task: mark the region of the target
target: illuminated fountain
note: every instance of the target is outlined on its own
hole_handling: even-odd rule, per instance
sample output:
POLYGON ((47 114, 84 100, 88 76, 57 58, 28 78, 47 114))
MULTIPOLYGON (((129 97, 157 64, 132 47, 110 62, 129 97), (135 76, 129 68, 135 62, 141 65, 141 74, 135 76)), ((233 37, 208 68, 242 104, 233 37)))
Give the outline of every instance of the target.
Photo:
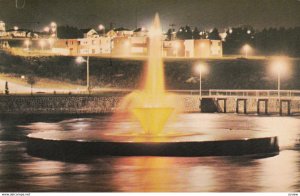
POLYGON ((143 130, 143 133, 129 126, 133 130, 129 130, 122 126, 122 122, 117 121, 114 117, 107 126, 106 129, 102 127, 97 127, 97 130, 83 130, 81 129, 69 131, 47 131, 34 133, 27 135, 27 149, 29 154, 48 158, 61 159, 71 159, 75 158, 80 159, 85 156, 101 156, 106 155, 129 156, 149 155, 156 156, 210 156, 271 154, 273 155, 278 153, 279 149, 276 136, 269 136, 261 132, 246 130, 232 130, 228 128, 213 130, 209 129, 205 130, 201 129, 198 124, 202 119, 192 120, 194 130, 196 125, 197 131, 190 132, 191 126, 187 124, 179 125, 174 122, 169 124, 177 125, 176 130, 163 132, 165 125, 172 115, 177 113, 178 109, 178 103, 174 95, 165 92, 164 69, 162 59, 162 33, 158 15, 156 15, 152 26, 149 33, 149 56, 146 66, 142 89, 133 92, 126 96, 122 101, 119 108, 125 111, 125 119, 128 113, 138 120, 143 130), (124 130, 123 132, 117 132, 112 124, 116 124, 124 130))
POLYGON ((149 136, 155 136, 160 135, 163 129, 165 124, 169 118, 172 112, 174 112, 175 107, 172 103, 172 95, 166 93, 165 90, 164 69, 162 59, 162 33, 158 14, 156 14, 153 24, 149 32, 149 53, 147 65, 145 72, 144 88, 140 91, 136 91, 129 95, 123 100, 126 102, 130 102, 131 106, 127 108, 139 121, 143 129, 145 134, 149 136))

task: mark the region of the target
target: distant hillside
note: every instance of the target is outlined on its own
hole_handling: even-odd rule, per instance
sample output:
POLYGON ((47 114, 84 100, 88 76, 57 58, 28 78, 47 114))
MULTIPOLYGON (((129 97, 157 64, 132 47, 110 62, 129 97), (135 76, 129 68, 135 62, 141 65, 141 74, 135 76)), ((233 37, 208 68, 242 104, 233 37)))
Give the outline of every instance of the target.
MULTIPOLYGON (((271 72, 268 60, 249 60, 237 59, 235 60, 208 60, 205 62, 208 66, 208 73, 203 75, 203 89, 277 89, 277 76, 271 72)), ((86 76, 86 68, 85 64, 79 65, 75 63, 74 57, 28 57, 12 56, 0 51, 0 72, 5 73, 13 73, 19 75, 33 75, 46 78, 55 79, 68 82, 75 84, 85 84, 86 76)), ((95 86, 104 87, 137 88, 140 84, 140 79, 143 74, 144 61, 140 61, 119 59, 104 59, 93 57, 90 60, 91 85, 95 86)), ((199 76, 194 70, 196 60, 169 60, 165 62, 166 85, 168 89, 198 89, 199 85, 199 76)), ((300 89, 300 60, 293 60, 290 64, 290 68, 286 76, 282 76, 282 89, 300 89)))

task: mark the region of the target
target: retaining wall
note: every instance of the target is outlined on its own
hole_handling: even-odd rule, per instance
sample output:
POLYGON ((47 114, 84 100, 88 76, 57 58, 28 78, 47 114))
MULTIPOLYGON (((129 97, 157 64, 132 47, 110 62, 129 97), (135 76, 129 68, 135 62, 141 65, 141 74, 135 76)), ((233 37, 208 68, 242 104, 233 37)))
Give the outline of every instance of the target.
MULTIPOLYGON (((92 114, 111 113, 117 110, 119 102, 124 96, 124 94, 110 95, 103 94, 105 95, 31 95, 0 95, 0 114, 4 114, 8 113, 15 114, 79 114, 92 114)), ((184 112, 199 112, 199 95, 177 95, 176 99, 179 105, 181 105, 184 112)), ((224 102, 220 101, 218 102, 214 100, 210 102, 202 102, 202 112, 222 112, 224 111, 224 102), (209 108, 209 111, 204 111, 203 108, 209 108), (214 111, 210 108, 216 108, 214 111), (216 104, 212 107, 211 104, 216 104)), ((257 98, 249 98, 247 101, 247 105, 246 109, 248 114, 257 113, 257 98)), ((268 102, 268 113, 270 114, 279 113, 279 101, 271 98, 268 102)), ((227 98, 227 113, 236 113, 236 98, 227 98)), ((291 114, 300 113, 300 100, 291 100, 291 114)), ((244 101, 239 101, 239 112, 244 113, 244 101)), ((265 103, 261 101, 260 108, 261 113, 263 114, 265 110, 265 103)), ((287 114, 287 104, 283 102, 282 112, 287 114)))

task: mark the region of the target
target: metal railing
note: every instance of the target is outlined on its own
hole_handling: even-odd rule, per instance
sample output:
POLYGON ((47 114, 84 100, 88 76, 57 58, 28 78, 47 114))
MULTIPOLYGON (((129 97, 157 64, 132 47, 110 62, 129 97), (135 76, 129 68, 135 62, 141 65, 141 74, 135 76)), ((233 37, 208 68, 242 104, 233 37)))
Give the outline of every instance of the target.
POLYGON ((225 89, 227 90, 221 89, 212 89, 210 90, 209 91, 209 95, 207 96, 214 97, 255 97, 274 98, 280 97, 283 98, 293 98, 300 99, 300 90, 279 90, 281 91, 275 90, 239 90, 225 89))

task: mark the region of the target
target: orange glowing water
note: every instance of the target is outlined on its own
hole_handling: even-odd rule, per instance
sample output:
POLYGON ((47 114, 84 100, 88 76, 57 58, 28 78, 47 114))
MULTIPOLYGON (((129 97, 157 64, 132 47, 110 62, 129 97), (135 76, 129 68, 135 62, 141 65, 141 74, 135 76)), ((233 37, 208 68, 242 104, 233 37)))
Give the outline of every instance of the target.
POLYGON ((168 120, 171 114, 174 112, 173 99, 171 95, 165 92, 165 87, 164 70, 162 58, 162 32, 159 17, 157 13, 149 32, 149 46, 147 66, 143 83, 144 83, 143 89, 139 91, 135 91, 126 97, 123 102, 127 105, 127 110, 131 112, 136 118, 140 123, 143 129, 145 134, 150 135, 158 135, 162 133, 165 124, 168 120))

